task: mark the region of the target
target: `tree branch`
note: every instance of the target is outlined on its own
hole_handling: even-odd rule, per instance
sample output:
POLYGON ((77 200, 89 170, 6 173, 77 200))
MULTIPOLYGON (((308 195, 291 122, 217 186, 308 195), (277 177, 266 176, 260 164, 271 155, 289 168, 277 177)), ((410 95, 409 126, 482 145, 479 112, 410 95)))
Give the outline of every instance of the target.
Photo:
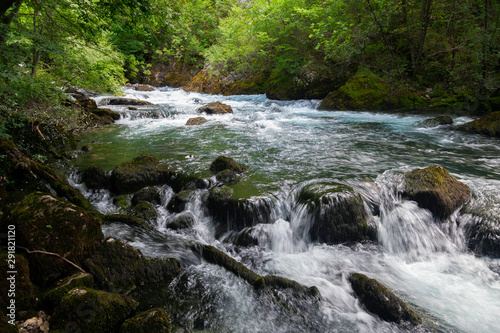
POLYGON ((49 252, 45 251, 35 250, 30 250, 24 247, 18 246, 15 247, 26 251, 29 254, 43 254, 57 257, 58 258, 69 264, 80 271, 85 273, 85 270, 84 270, 79 266, 67 259, 56 253, 49 252))

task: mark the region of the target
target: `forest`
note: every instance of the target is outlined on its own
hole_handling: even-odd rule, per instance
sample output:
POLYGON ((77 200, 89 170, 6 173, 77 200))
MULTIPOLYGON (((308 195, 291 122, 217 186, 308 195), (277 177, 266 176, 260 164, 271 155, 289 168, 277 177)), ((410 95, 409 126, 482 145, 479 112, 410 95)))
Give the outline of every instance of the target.
POLYGON ((227 94, 266 93, 269 98, 285 100, 307 98, 323 99, 333 92, 331 99, 347 93, 352 100, 345 104, 333 103, 332 107, 338 109, 380 109, 429 107, 477 112, 491 111, 499 106, 500 4, 495 1, 462 0, 422 1, 360 0, 256 0, 252 1, 232 0, 173 1, 169 0, 8 0, 1 6, 0 73, 1 118, 5 119, 16 112, 31 118, 74 119, 65 108, 61 87, 78 87, 99 92, 120 93, 120 87, 127 82, 183 87, 187 90, 227 94), (358 90, 359 86, 369 87, 368 91, 358 90))

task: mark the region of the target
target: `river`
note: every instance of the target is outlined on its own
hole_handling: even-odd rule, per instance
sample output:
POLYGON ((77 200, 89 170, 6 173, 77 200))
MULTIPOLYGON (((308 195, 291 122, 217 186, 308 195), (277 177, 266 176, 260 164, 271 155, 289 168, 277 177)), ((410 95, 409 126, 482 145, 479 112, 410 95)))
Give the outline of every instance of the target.
MULTIPOLYGON (((146 100, 155 104, 131 110, 124 106, 113 106, 123 117, 110 127, 83 135, 81 143, 90 146, 92 150, 75 158, 74 164, 81 168, 95 163, 108 170, 143 153, 153 154, 163 161, 189 173, 209 178, 209 165, 218 155, 226 155, 252 168, 236 187, 236 191, 249 198, 265 198, 273 202, 273 223, 257 225, 253 232, 258 236, 259 245, 241 248, 215 235, 212 221, 202 208, 205 190, 198 190, 187 208, 195 217, 196 223, 191 230, 175 231, 165 227, 172 215, 164 207, 174 193, 167 186, 162 187, 163 204, 156 207, 160 213, 153 232, 140 231, 120 224, 102 226, 106 236, 122 239, 141 250, 148 257, 178 257, 186 269, 184 275, 168 286, 147 286, 141 297, 166 308, 176 323, 186 328, 222 332, 414 332, 415 328, 388 323, 365 311, 353 294, 347 278, 352 271, 362 273, 381 282, 417 309, 428 324, 419 331, 460 332, 500 332, 500 260, 476 256, 467 249, 463 228, 472 218, 469 214, 456 212, 446 221, 436 222, 429 211, 419 208, 414 202, 402 200, 398 192, 404 172, 433 165, 440 165, 472 189, 472 198, 467 206, 500 217, 500 147, 498 139, 458 132, 445 127, 424 128, 419 124, 430 116, 407 113, 332 111, 317 111, 318 101, 272 101, 263 95, 241 96, 222 96, 191 93, 166 87, 148 93, 125 88, 126 97, 146 100), (370 222, 377 227, 379 243, 332 245, 312 243, 299 232, 307 221, 294 199, 301 187, 319 181, 345 183, 361 193, 368 208, 377 205, 370 222), (260 294, 242 280, 220 267, 200 261, 184 251, 182 245, 192 241, 214 245, 261 275, 271 274, 286 277, 307 286, 316 286, 322 295, 320 301, 314 304, 309 300, 289 300, 285 294, 260 294), (234 114, 220 115, 203 115, 209 120, 202 125, 185 126, 187 119, 198 116, 197 107, 217 100, 232 106, 234 114)), ((69 178, 103 214, 119 212, 109 191, 88 191, 73 172, 69 178)), ((453 120, 459 124, 472 120, 466 117, 458 117, 453 120)))

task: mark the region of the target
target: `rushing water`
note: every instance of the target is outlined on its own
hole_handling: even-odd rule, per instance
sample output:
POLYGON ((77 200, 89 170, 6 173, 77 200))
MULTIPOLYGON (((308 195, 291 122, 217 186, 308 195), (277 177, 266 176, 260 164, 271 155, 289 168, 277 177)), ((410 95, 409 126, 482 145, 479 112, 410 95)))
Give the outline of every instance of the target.
MULTIPOLYGON (((109 128, 88 134, 81 139, 93 149, 74 160, 81 168, 96 162, 107 170, 142 153, 154 154, 161 160, 178 168, 208 178, 209 165, 217 155, 225 155, 250 166, 251 170, 236 188, 239 194, 249 197, 263 197, 272 202, 272 224, 258 224, 251 231, 260 245, 242 248, 215 236, 210 216, 206 216, 202 208, 205 191, 199 189, 186 210, 195 217, 196 222, 192 230, 172 231, 167 226, 173 215, 164 208, 173 193, 169 187, 162 187, 163 203, 157 207, 160 212, 155 232, 151 233, 116 224, 103 227, 106 235, 125 240, 150 257, 178 257, 186 268, 184 275, 167 287, 151 286, 149 298, 169 310, 177 323, 189 329, 203 328, 224 332, 388 332, 411 331, 416 329, 384 322, 364 310, 352 293, 347 277, 352 272, 364 273, 386 285, 406 301, 414 305, 425 318, 427 325, 417 329, 450 332, 500 332, 500 260, 476 257, 467 250, 462 227, 472 216, 457 212, 443 223, 436 222, 428 211, 420 208, 413 202, 402 200, 398 194, 403 172, 432 165, 440 165, 471 188, 473 195, 468 206, 494 216, 500 216, 500 148, 498 139, 456 132, 443 127, 423 128, 418 124, 428 117, 417 115, 359 112, 329 112, 316 110, 319 101, 271 101, 263 95, 229 97, 188 93, 178 89, 162 88, 149 93, 126 89, 127 97, 148 100, 156 105, 130 110, 126 107, 114 107, 123 117, 109 128), (341 182, 351 186, 361 193, 368 207, 374 203, 380 210, 371 218, 378 231, 379 244, 336 245, 312 244, 304 234, 308 221, 303 207, 294 203, 298 191, 306 184, 322 180, 341 182), (261 275, 272 274, 289 278, 307 286, 317 286, 322 295, 318 305, 306 300, 293 302, 284 294, 259 294, 244 281, 220 267, 204 263, 184 250, 183 244, 193 241, 215 245, 261 275), (235 114, 206 116, 209 122, 196 126, 185 126, 187 119, 198 116, 196 108, 211 101, 221 101, 232 106, 235 114)), ((88 191, 75 177, 74 182, 100 210, 107 213, 118 211, 107 191, 88 191)), ((467 122, 468 118, 456 118, 455 123, 467 122)))

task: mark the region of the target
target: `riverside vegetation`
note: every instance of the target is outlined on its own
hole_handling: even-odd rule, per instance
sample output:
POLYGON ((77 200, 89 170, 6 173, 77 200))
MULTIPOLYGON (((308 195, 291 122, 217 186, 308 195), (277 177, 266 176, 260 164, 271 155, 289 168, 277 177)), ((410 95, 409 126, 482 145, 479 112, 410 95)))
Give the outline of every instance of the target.
MULTIPOLYGON (((239 194, 234 187, 250 168, 222 155, 209 168, 216 181, 185 173, 146 153, 116 166, 110 174, 96 165, 82 170, 82 177, 89 188, 110 190, 127 214, 101 214, 48 163, 65 160, 79 153, 75 133, 113 123, 121 115, 108 109, 98 107, 92 97, 102 93, 121 94, 120 86, 127 82, 163 86, 181 87, 185 90, 223 95, 264 93, 273 100, 322 99, 320 110, 387 110, 424 111, 434 114, 464 114, 483 117, 454 129, 500 137, 500 35, 498 31, 500 4, 493 1, 360 1, 336 0, 250 1, 231 0, 199 1, 141 0, 83 1, 75 0, 37 1, 7 0, 0 6, 0 218, 2 231, 9 225, 16 225, 17 320, 29 319, 42 309, 51 316, 50 331, 115 332, 166 332, 179 328, 174 316, 140 296, 145 284, 168 285, 171 281, 182 279, 189 266, 175 258, 162 259, 145 257, 139 250, 120 240, 103 237, 102 224, 121 223, 151 232, 160 186, 168 185, 176 192, 166 209, 182 214, 197 189, 209 191, 203 204, 215 224, 217 237, 234 230, 229 241, 243 247, 258 243, 252 228, 270 218, 272 205, 264 199, 255 200, 239 194)), ((316 242, 330 244, 377 243, 377 234, 359 192, 342 183, 321 183, 304 187, 297 198, 314 221, 307 237, 316 242)), ((194 264, 204 261, 220 266, 291 311, 299 311, 293 299, 306 299, 313 305, 322 297, 317 288, 274 275, 260 275, 213 246, 190 242, 184 246, 194 264)), ((403 196, 430 210, 437 220, 444 219, 470 199, 470 189, 438 166, 405 173, 403 196)), ((386 320, 407 325, 427 325, 418 309, 413 309, 379 282, 355 272, 347 279, 364 308, 386 320)), ((497 229, 489 225, 472 225, 468 231, 468 247, 479 255, 500 257, 497 229)), ((190 229, 193 219, 188 212, 169 224, 174 229, 190 229)), ((141 105, 145 102, 119 98, 108 100, 109 105, 141 105)), ((1 312, 0 329, 17 331, 1 312)), ((7 302, 6 281, 1 282, 1 303, 7 302)), ((7 271, 6 261, 2 260, 2 270, 7 271)), ((204 329, 200 322, 193 329, 204 329)), ((221 113, 231 112, 223 106, 221 113)), ((150 89, 143 84, 138 90, 150 89)))

